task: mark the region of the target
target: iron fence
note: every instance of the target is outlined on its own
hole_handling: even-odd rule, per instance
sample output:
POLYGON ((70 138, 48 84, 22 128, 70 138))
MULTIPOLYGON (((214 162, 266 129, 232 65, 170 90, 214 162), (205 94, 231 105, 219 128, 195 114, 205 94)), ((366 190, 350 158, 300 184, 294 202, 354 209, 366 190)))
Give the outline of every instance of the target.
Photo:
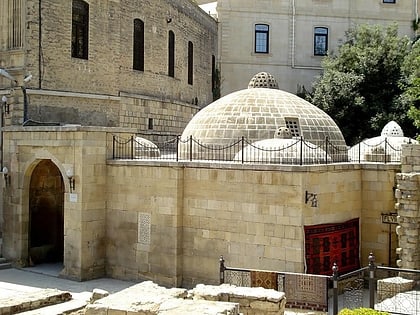
POLYGON ((401 148, 394 144, 387 138, 374 145, 367 142, 362 142, 351 148, 336 146, 327 136, 323 143, 316 145, 303 139, 305 138, 283 139, 287 140, 273 146, 259 145, 243 137, 227 145, 207 144, 193 137, 183 138, 179 136, 167 135, 161 136, 157 134, 149 135, 133 135, 129 138, 125 138, 114 135, 112 139, 112 159, 145 160, 143 159, 182 161, 208 161, 262 164, 284 164, 297 165, 324 164, 346 162, 360 163, 365 162, 383 163, 400 162, 401 148))
POLYGON ((416 270, 377 266, 373 254, 370 254, 368 266, 340 276, 338 267, 335 263, 332 268, 332 276, 323 276, 319 275, 257 270, 252 269, 234 268, 226 266, 222 255, 219 260, 220 272, 220 284, 226 283, 238 286, 251 287, 256 286, 252 274, 260 274, 275 275, 274 281, 268 282, 270 286, 261 286, 284 292, 287 300, 286 307, 317 311, 329 312, 328 314, 337 315, 339 311, 345 308, 352 309, 365 307, 398 315, 415 315, 420 314, 420 270, 416 270))

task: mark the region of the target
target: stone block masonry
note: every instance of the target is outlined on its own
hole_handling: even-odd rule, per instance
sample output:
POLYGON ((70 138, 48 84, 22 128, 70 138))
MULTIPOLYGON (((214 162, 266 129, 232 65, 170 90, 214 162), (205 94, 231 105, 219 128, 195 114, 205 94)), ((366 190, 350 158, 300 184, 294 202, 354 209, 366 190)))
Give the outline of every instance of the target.
POLYGON ((403 145, 402 158, 401 157, 402 166, 402 172, 397 174, 397 186, 395 190, 395 196, 397 200, 395 205, 398 215, 397 219, 398 223, 397 230, 399 245, 397 252, 400 256, 397 263, 399 267, 406 269, 420 269, 420 246, 418 241, 420 233, 420 171, 419 167, 420 163, 420 144, 403 145))

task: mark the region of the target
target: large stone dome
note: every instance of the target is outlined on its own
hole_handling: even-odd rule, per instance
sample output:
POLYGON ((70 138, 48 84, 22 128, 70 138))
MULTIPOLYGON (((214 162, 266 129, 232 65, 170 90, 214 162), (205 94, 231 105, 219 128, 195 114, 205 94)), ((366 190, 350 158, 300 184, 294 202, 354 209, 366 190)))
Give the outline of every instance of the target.
POLYGON ((242 137, 246 138, 248 142, 254 142, 266 139, 271 139, 277 130, 282 127, 287 127, 291 132, 293 137, 301 137, 305 140, 321 147, 325 146, 325 140, 327 136, 330 142, 341 151, 346 149, 345 141, 340 130, 333 120, 324 111, 295 95, 272 87, 276 86, 271 75, 263 74, 270 79, 270 84, 263 87, 255 87, 256 77, 262 77, 259 73, 250 82, 250 88, 231 93, 210 104, 195 115, 185 129, 181 138, 185 140, 192 136, 195 139, 199 140, 200 144, 207 145, 228 146, 242 137))

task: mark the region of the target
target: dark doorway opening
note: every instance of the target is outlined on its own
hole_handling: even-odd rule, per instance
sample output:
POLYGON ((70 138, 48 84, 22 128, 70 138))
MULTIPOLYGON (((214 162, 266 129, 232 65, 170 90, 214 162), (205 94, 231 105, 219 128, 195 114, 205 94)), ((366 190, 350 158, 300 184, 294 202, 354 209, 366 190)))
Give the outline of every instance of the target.
POLYGON ((31 176, 29 196, 29 264, 34 265, 44 263, 54 263, 63 261, 64 245, 64 183, 60 172, 56 165, 49 160, 42 160, 35 168, 31 176))

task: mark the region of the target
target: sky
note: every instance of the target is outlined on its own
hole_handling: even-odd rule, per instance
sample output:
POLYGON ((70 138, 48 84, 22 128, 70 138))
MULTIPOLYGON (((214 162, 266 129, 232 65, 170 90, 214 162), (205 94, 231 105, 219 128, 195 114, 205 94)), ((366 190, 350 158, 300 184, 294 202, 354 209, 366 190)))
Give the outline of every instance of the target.
POLYGON ((212 14, 216 14, 216 6, 217 2, 211 2, 211 3, 200 5, 201 8, 206 12, 210 12, 212 14))

